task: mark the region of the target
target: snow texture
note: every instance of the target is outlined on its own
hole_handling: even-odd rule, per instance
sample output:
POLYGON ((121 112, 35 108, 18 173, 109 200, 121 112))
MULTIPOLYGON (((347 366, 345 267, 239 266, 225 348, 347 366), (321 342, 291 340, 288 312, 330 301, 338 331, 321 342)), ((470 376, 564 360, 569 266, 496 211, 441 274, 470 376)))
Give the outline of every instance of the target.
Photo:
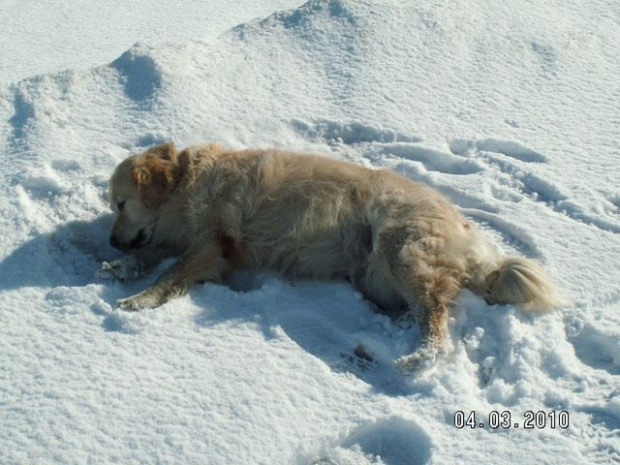
MULTIPOLYGON (((0 422, 0 463, 372 464, 517 463, 608 463, 620 460, 620 207, 618 126, 620 122, 620 4, 614 0, 514 2, 453 2, 375 0, 312 0, 305 4, 236 26, 220 36, 179 37, 165 20, 141 25, 159 31, 150 43, 139 42, 108 64, 84 69, 78 59, 67 71, 39 75, 0 86, 0 422), (563 291, 562 307, 533 317, 512 306, 487 306, 481 298, 464 291, 450 314, 451 352, 428 371, 405 376, 393 362, 419 345, 419 328, 382 316, 346 282, 287 282, 269 274, 238 274, 232 288, 207 283, 156 310, 132 313, 114 310, 114 302, 147 286, 155 274, 129 284, 107 282, 94 277, 102 262, 120 257, 107 243, 112 220, 106 203, 107 180, 115 165, 130 154, 172 139, 179 147, 211 140, 233 147, 272 146, 323 153, 368 166, 393 169, 414 180, 425 182, 447 195, 504 250, 540 260, 563 291), (523 428, 525 411, 570 412, 569 428, 523 428), (474 412, 487 427, 457 429, 453 424, 455 411, 474 412), (513 427, 492 429, 487 422, 490 411, 511 412, 513 427)), ((231 27, 230 18, 248 21, 254 1, 218 5, 229 20, 213 18, 209 32, 231 27)), ((196 2, 185 0, 187 18, 196 2)), ((282 4, 265 5, 264 16, 282 4)), ((152 3, 138 2, 145 11, 152 3)))

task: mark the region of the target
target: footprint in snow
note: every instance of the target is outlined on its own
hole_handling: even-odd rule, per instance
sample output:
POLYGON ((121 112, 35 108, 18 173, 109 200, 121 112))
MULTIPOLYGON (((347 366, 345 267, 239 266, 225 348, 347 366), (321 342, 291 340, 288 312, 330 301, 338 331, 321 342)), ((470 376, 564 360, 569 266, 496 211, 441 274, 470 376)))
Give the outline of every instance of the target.
POLYGON ((505 156, 525 162, 534 163, 543 163, 548 161, 547 157, 542 154, 531 149, 519 142, 492 138, 473 140, 456 139, 450 142, 450 149, 453 154, 463 156, 473 152, 487 152, 501 154, 505 156))
MULTIPOLYGON (((520 142, 489 138, 488 139, 470 140, 456 139, 450 142, 450 150, 455 155, 470 159, 476 159, 487 165, 487 169, 498 170, 497 180, 499 185, 492 190, 495 197, 501 200, 513 199, 517 201, 526 198, 543 205, 555 212, 563 215, 575 221, 606 231, 614 233, 620 233, 620 222, 616 221, 614 217, 602 217, 598 212, 590 211, 570 198, 558 185, 534 173, 530 165, 548 162, 548 158, 544 155, 527 147, 520 142)), ((607 204, 609 199, 602 197, 600 203, 607 204)))
POLYGON ((402 159, 420 163, 421 167, 426 171, 450 174, 472 174, 480 171, 484 168, 474 160, 465 159, 448 152, 439 151, 419 144, 422 139, 414 135, 409 135, 397 131, 356 122, 340 122, 324 119, 318 119, 308 122, 295 119, 291 121, 292 128, 299 134, 310 140, 321 142, 331 146, 348 146, 362 152, 365 158, 373 160, 387 156, 393 158, 402 159))
POLYGON ((352 145, 367 143, 419 142, 421 139, 415 136, 408 135, 392 130, 356 122, 340 122, 324 119, 317 119, 310 122, 297 119, 293 119, 290 123, 295 131, 309 140, 322 141, 329 145, 335 145, 339 144, 352 145))

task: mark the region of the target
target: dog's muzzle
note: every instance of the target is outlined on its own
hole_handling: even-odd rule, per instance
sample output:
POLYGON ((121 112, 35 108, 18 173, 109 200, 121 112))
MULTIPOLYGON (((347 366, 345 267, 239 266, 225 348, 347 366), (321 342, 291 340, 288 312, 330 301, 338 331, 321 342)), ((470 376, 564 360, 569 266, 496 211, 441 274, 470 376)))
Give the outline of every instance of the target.
POLYGON ((150 240, 150 237, 146 234, 144 228, 138 232, 135 238, 128 242, 120 242, 116 236, 112 235, 110 238, 110 244, 111 246, 124 252, 126 252, 133 249, 137 249, 146 246, 150 240))

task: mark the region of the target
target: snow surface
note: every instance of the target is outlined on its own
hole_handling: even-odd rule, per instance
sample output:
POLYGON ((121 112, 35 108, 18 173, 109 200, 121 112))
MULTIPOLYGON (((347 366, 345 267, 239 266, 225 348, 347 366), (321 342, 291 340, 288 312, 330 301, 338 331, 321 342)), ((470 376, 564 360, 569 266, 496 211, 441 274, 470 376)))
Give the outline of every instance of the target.
POLYGON ((238 0, 185 0, 174 2, 163 0, 134 0, 130 1, 112 0, 31 0, 24 1, 3 0, 0 4, 0 18, 4 19, 0 32, 0 83, 9 83, 37 74, 55 72, 68 68, 83 68, 95 66, 112 60, 136 42, 182 41, 198 38, 204 40, 213 39, 237 24, 270 14, 276 10, 302 5, 303 0, 264 0, 258 1, 238 0))
MULTIPOLYGON (((620 4, 614 0, 492 2, 313 0, 300 7, 237 26, 218 38, 136 44, 108 65, 41 75, 0 87, 0 428, 0 463, 375 464, 512 463, 607 463, 620 460, 620 192, 618 182, 620 105, 620 4), (540 259, 562 289, 566 304, 554 311, 532 317, 511 306, 490 307, 472 293, 462 292, 451 317, 452 352, 429 371, 405 377, 392 362, 418 345, 419 331, 379 314, 346 283, 287 282, 267 274, 237 276, 233 289, 208 283, 159 309, 132 314, 113 310, 115 300, 145 287, 155 275, 130 284, 99 282, 93 277, 101 262, 119 256, 106 242, 113 219, 106 206, 107 180, 115 165, 129 154, 170 139, 180 146, 212 140, 234 147, 273 146, 321 152, 369 166, 387 167, 432 185, 450 197, 506 251, 540 259), (486 422, 490 411, 509 411, 520 428, 454 428, 453 417, 459 409, 486 422), (571 415, 569 428, 522 429, 525 411, 565 411, 571 415)), ((167 37, 169 25, 164 23, 159 39, 167 37)))

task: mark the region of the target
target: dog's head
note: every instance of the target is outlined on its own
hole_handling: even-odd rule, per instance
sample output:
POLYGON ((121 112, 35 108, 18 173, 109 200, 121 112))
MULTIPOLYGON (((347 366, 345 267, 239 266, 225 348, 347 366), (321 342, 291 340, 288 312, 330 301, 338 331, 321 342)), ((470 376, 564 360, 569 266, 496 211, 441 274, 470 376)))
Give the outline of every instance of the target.
POLYGON ((156 227, 159 210, 170 198, 179 180, 180 168, 178 161, 178 155, 172 142, 149 149, 146 153, 132 156, 123 161, 115 170, 110 180, 109 189, 109 198, 111 209, 118 215, 110 239, 110 244, 114 247, 126 251, 143 247, 151 242, 156 227))

